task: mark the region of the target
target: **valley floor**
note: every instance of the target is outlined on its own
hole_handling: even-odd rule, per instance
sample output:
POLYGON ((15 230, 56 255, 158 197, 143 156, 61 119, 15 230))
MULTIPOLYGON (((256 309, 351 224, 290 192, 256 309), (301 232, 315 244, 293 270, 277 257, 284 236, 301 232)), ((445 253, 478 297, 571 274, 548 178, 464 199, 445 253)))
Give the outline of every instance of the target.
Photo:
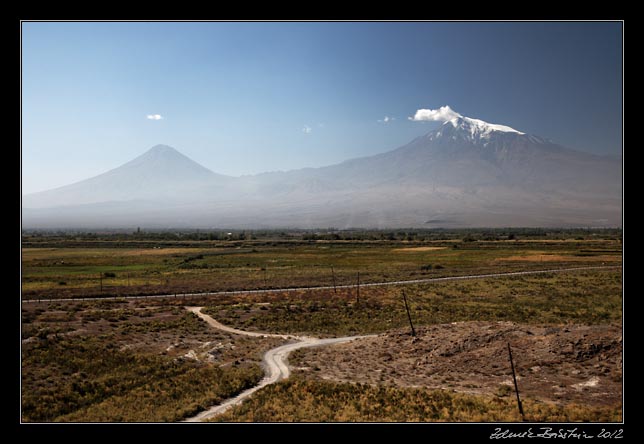
MULTIPOLYGON (((34 302, 22 304, 22 419, 26 422, 75 421, 86 422, 161 422, 185 420, 256 385, 263 379, 262 359, 266 351, 289 342, 292 335, 326 338, 369 334, 373 336, 349 342, 296 350, 288 358, 292 373, 288 379, 262 388, 241 404, 210 420, 220 421, 519 421, 506 344, 511 344, 526 419, 534 421, 619 421, 622 417, 622 269, 616 268, 411 284, 394 287, 372 287, 262 293, 156 299, 119 299, 34 302), (184 306, 203 306, 203 313, 230 327, 254 333, 253 337, 215 329, 184 306), (406 294, 417 335, 412 338, 401 292, 406 294), (257 336, 257 332, 269 332, 277 337, 257 336)), ((420 276, 487 270, 501 271, 529 261, 530 268, 561 266, 619 265, 621 246, 614 241, 557 241, 552 244, 470 243, 453 248, 446 241, 439 245, 342 245, 332 254, 327 243, 289 247, 257 246, 228 253, 201 247, 196 255, 190 248, 166 252, 112 248, 101 250, 66 248, 34 249, 24 256, 30 296, 60 295, 58 281, 67 281, 78 295, 97 290, 84 285, 84 261, 116 280, 157 279, 156 286, 163 289, 163 272, 188 284, 192 275, 198 284, 218 285, 211 275, 212 269, 232 283, 256 258, 298 262, 280 270, 279 279, 313 277, 322 280, 329 267, 317 267, 314 260, 333 260, 344 279, 362 268, 368 278, 420 276), (130 271, 105 272, 120 267, 130 271)))

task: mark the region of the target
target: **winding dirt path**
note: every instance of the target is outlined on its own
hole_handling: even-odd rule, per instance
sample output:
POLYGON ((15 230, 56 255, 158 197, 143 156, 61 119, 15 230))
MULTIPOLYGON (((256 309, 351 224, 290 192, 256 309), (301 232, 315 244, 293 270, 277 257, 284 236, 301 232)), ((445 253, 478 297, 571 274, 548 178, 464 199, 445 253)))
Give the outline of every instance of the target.
POLYGON ((252 332, 237 329, 223 325, 208 315, 201 312, 202 307, 186 307, 187 310, 195 314, 205 321, 212 327, 229 333, 255 337, 272 337, 287 340, 296 340, 297 342, 285 344, 269 350, 264 354, 263 361, 265 376, 258 385, 246 390, 238 395, 208 409, 184 421, 185 422, 200 422, 222 413, 232 407, 241 403, 259 389, 289 377, 290 371, 287 362, 288 355, 293 351, 301 348, 327 345, 346 342, 375 335, 354 336, 322 339, 309 337, 252 332))

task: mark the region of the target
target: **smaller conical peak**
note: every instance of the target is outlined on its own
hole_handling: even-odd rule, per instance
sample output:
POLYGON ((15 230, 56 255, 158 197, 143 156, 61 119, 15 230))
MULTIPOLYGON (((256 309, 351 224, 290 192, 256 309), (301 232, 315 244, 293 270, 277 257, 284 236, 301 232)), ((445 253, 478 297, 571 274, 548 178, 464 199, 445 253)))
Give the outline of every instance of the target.
POLYGON ((155 169, 164 172, 159 174, 178 174, 179 171, 190 171, 190 174, 203 174, 212 175, 214 173, 171 146, 160 144, 157 144, 139 156, 121 166, 126 169, 133 168, 142 168, 145 170, 155 169))
POLYGON ((178 152, 176 149, 167 145, 159 144, 157 144, 148 150, 148 153, 160 153, 158 154, 165 153, 174 153, 178 152))
POLYGON ((185 155, 176 149, 170 146, 161 144, 157 144, 145 152, 136 159, 147 161, 159 161, 163 160, 174 161, 180 158, 188 159, 185 155))
POLYGON ((134 165, 156 163, 168 163, 185 162, 196 163, 174 148, 168 145, 158 144, 149 149, 139 156, 124 165, 134 165))

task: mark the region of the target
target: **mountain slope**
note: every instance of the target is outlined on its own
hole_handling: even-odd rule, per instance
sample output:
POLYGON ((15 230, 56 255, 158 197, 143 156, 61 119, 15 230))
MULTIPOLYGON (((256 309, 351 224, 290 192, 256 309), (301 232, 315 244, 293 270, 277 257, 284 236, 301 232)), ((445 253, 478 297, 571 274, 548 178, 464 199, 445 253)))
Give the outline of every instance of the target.
POLYGON ((23 207, 29 208, 65 206, 115 201, 125 201, 147 199, 164 201, 184 198, 187 193, 210 186, 225 185, 231 178, 212 172, 171 147, 163 145, 156 145, 140 156, 119 167, 92 178, 59 188, 23 196, 23 207))
POLYGON ((617 160, 566 149, 545 139, 518 131, 509 127, 460 116, 395 150, 373 156, 348 160, 337 165, 233 178, 215 174, 168 147, 157 147, 121 167, 94 178, 55 190, 23 197, 23 222, 25 226, 81 226, 232 227, 256 228, 285 227, 336 227, 533 226, 621 226, 621 164, 617 160))
POLYGON ((618 161, 567 149, 539 137, 524 134, 506 126, 489 124, 479 120, 460 117, 445 123, 439 128, 395 150, 373 156, 348 160, 340 164, 315 169, 311 168, 282 173, 269 173, 247 178, 247 186, 257 193, 285 194, 301 192, 312 193, 363 191, 366 187, 419 185, 426 187, 446 186, 467 189, 489 186, 506 186, 519 187, 530 191, 581 192, 594 192, 616 196, 621 192, 621 166, 618 161))

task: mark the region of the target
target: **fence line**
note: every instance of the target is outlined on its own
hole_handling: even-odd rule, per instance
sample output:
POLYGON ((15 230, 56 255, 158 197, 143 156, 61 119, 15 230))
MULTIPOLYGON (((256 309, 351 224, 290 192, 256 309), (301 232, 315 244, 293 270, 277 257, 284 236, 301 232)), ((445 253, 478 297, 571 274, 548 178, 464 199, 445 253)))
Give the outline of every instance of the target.
MULTIPOLYGON (((402 280, 385 282, 365 283, 361 283, 361 287, 372 287, 405 285, 447 281, 479 279, 488 278, 518 276, 577 271, 604 269, 611 269, 622 268, 622 264, 613 266, 599 266, 556 269, 523 271, 456 276, 438 277, 408 280, 402 280)), ((229 295, 275 293, 290 291, 314 291, 340 289, 350 289, 355 288, 355 284, 345 284, 335 286, 331 285, 310 287, 294 287, 270 289, 234 290, 208 292, 186 293, 176 293, 184 297, 224 296, 229 295)), ((175 297, 175 293, 170 294, 121 296, 122 299, 161 298, 170 298, 175 297)), ((54 302, 77 301, 82 298, 61 298, 43 299, 38 300, 44 302, 54 302)), ((103 300, 108 299, 105 297, 82 297, 83 300, 103 300)), ((21 303, 28 303, 37 302, 37 299, 24 299, 21 303)))

